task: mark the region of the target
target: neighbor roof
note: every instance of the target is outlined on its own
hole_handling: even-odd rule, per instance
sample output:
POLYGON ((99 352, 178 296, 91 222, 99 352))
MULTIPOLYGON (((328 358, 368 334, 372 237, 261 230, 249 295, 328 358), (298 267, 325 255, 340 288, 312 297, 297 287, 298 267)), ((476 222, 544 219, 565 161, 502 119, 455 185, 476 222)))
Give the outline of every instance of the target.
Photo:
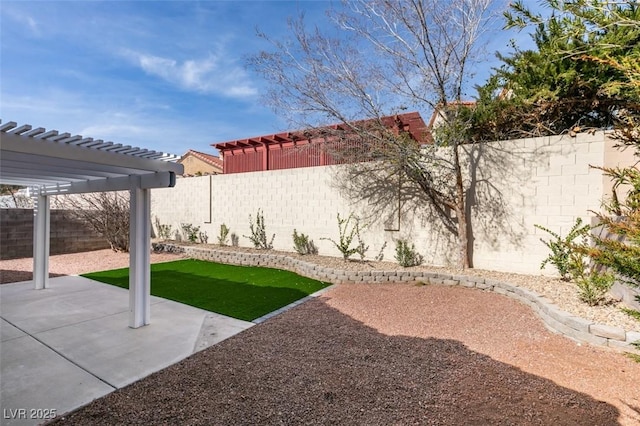
POLYGON ((219 157, 194 150, 190 149, 184 154, 179 162, 181 162, 186 156, 191 155, 201 160, 206 163, 219 168, 222 169, 223 165, 223 161, 219 157))
MULTIPOLYGON (((230 149, 247 147, 295 142, 308 139, 304 131, 291 131, 274 134, 265 135, 212 144, 215 148, 223 151, 230 149)), ((410 112, 408 113, 400 114, 382 117, 383 124, 389 128, 399 124, 402 128, 410 133, 414 139, 421 142, 425 142, 428 140, 427 127, 422 118, 418 112, 410 112)), ((344 124, 336 124, 325 127, 339 130, 344 128, 344 124)), ((369 120, 362 120, 363 123, 369 120)))

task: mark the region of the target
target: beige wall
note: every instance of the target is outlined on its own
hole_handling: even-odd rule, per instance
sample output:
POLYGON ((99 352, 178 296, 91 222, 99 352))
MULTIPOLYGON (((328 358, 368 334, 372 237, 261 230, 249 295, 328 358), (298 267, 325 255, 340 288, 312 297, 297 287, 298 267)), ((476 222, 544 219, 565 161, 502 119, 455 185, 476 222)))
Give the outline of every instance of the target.
POLYGON ((200 174, 204 175, 207 174, 222 173, 221 167, 217 167, 205 162, 202 160, 193 156, 194 155, 188 155, 180 161, 184 168, 184 175, 193 175, 200 174))
MULTIPOLYGON (((549 137, 502 142, 473 147, 474 165, 467 168, 467 181, 475 187, 476 198, 472 199, 474 267, 478 268, 537 274, 541 273, 554 274, 553 268, 540 272, 539 265, 549 252, 538 238, 548 236, 533 226, 539 224, 565 235, 579 216, 589 223, 592 214, 588 210, 598 210, 604 191, 602 173, 588 165, 604 165, 612 154, 604 133, 592 135, 580 134, 576 137, 549 137)), ((240 246, 251 246, 251 242, 242 235, 249 235, 249 215, 255 216, 257 209, 263 209, 268 235, 275 234, 274 248, 291 251, 293 228, 309 235, 320 249, 320 254, 339 256, 339 251, 330 243, 319 238, 338 238, 336 214, 347 215, 352 211, 364 216, 372 210, 366 206, 357 206, 341 196, 335 185, 335 173, 340 165, 271 171, 197 177, 179 179, 175 189, 152 190, 152 215, 175 230, 183 223, 192 223, 208 233, 210 242, 216 242, 220 224, 224 223, 240 236, 240 246)), ((371 224, 362 237, 370 247, 368 254, 373 259, 386 240, 385 260, 393 260, 395 239, 409 237, 429 263, 440 265, 454 264, 458 261, 455 241, 438 222, 419 209, 414 214, 405 206, 402 211, 399 231, 386 231, 382 220, 371 224)), ((620 165, 631 164, 632 158, 622 157, 620 165)))

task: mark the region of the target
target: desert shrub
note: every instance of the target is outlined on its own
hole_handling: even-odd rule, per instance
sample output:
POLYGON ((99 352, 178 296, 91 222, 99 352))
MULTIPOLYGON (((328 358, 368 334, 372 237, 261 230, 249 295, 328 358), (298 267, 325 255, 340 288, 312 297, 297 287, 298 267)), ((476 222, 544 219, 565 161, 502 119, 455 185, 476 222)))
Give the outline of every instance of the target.
POLYGON ((375 258, 375 260, 380 262, 383 261, 384 257, 384 251, 387 245, 387 244, 386 240, 381 247, 378 253, 375 258))
POLYGON ((575 223, 569 232, 564 238, 559 234, 552 231, 540 225, 534 224, 535 227, 548 233, 553 238, 547 241, 541 238, 539 239, 552 251, 549 255, 541 264, 541 270, 549 263, 556 267, 563 281, 570 281, 569 269, 570 269, 571 256, 575 251, 575 245, 574 241, 579 237, 586 238, 591 228, 589 225, 582 225, 582 218, 577 218, 575 223))
POLYGON ((251 215, 249 216, 251 236, 243 236, 246 238, 250 239, 256 249, 268 250, 273 248, 273 241, 275 237, 274 233, 270 240, 267 240, 266 228, 265 224, 264 217, 260 209, 258 209, 256 216, 256 222, 254 226, 253 220, 251 215))
POLYGON ((591 306, 599 305, 603 300, 604 302, 606 293, 610 290, 615 281, 615 277, 608 273, 603 273, 595 271, 590 271, 589 273, 576 279, 576 283, 579 289, 579 296, 581 300, 591 306))
POLYGON ((369 246, 365 244, 361 237, 360 232, 360 228, 359 223, 358 221, 356 228, 356 238, 357 240, 356 253, 360 256, 360 260, 363 261, 369 248, 369 246))
POLYGON ((309 239, 309 237, 303 233, 298 234, 295 228, 292 236, 294 244, 294 250, 299 254, 303 255, 314 254, 318 254, 318 250, 313 241, 309 239))
POLYGON ((354 254, 358 253, 361 257, 362 260, 368 248, 364 243, 360 237, 360 227, 359 218, 352 213, 346 218, 342 218, 338 212, 337 217, 339 232, 339 240, 337 241, 330 238, 320 238, 323 240, 331 241, 342 254, 345 261, 349 259, 354 254), (352 245, 357 238, 357 245, 353 246, 352 245))
POLYGON ((129 233, 130 215, 129 192, 106 192, 66 195, 56 198, 57 206, 71 211, 67 212, 72 218, 85 222, 100 235, 107 240, 113 250, 117 252, 129 252, 129 233))
POLYGON ((208 242, 208 235, 206 231, 201 231, 203 232, 198 232, 198 241, 203 244, 207 244, 208 242))
POLYGON ((569 273, 572 279, 578 287, 578 295, 581 300, 591 306, 597 305, 604 301, 606 293, 610 290, 615 281, 615 277, 611 274, 605 271, 600 271, 596 264, 589 262, 589 258, 582 254, 587 251, 585 246, 578 248, 571 254, 569 264, 569 273))
POLYGON ((220 230, 219 234, 217 238, 218 242, 218 244, 222 246, 226 246, 228 243, 228 237, 230 230, 224 223, 220 225, 220 230))
MULTIPOLYGON (((611 199, 603 201, 604 213, 596 213, 601 224, 607 232, 599 235, 594 235, 594 246, 589 254, 594 261, 614 271, 619 279, 628 285, 636 287, 640 286, 640 169, 636 167, 610 169, 602 168, 604 174, 613 180, 612 195, 611 199), (618 194, 622 189, 626 189, 626 194, 618 194)), ((640 155, 640 141, 636 150, 636 155, 640 155)))
POLYGON ((416 251, 415 244, 411 243, 411 246, 407 240, 400 239, 396 241, 395 258, 400 265, 404 267, 409 267, 421 265, 423 263, 424 259, 422 255, 416 251))
POLYGON ((171 238, 172 232, 172 225, 168 224, 161 224, 158 218, 156 217, 155 221, 158 234, 158 237, 162 240, 167 240, 171 238))
POLYGON ((632 309, 626 308, 621 308, 622 312, 631 317, 636 319, 636 320, 640 321, 640 311, 632 309))
POLYGON ((194 243, 198 242, 198 236, 200 227, 187 223, 188 224, 181 224, 181 228, 183 233, 183 237, 190 242, 194 243))

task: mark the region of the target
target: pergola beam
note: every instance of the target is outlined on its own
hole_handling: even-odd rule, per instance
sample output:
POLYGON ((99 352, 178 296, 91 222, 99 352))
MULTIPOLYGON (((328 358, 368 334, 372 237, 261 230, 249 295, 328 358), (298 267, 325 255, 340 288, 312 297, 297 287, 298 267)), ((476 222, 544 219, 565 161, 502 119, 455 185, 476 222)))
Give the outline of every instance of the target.
POLYGON ((50 168, 60 167, 72 172, 78 171, 81 174, 95 174, 91 172, 107 172, 122 176, 123 175, 133 175, 146 172, 146 169, 107 165, 97 163, 89 161, 82 161, 60 158, 53 158, 36 154, 30 154, 11 151, 7 150, 2 151, 3 172, 5 166, 19 163, 23 164, 25 163, 34 166, 40 166, 40 172, 52 170, 50 168))
POLYGON ((72 182, 61 185, 42 186, 41 191, 49 195, 62 194, 72 194, 113 191, 121 191, 128 190, 139 185, 140 189, 160 188, 175 187, 175 174, 172 172, 158 172, 141 175, 124 176, 113 178, 109 178, 72 182))
MULTIPOLYGON (((49 141, 43 138, 39 139, 42 135, 35 138, 26 137, 9 133, 2 133, 1 138, 4 151, 9 151, 19 153, 36 154, 48 157, 62 159, 84 162, 86 161, 111 166, 135 169, 143 169, 148 168, 159 171, 176 171, 177 164, 170 162, 157 162, 132 155, 118 154, 117 152, 113 152, 108 148, 104 150, 96 149, 86 149, 81 147, 58 143, 49 141)), ((123 147, 119 150, 126 151, 131 147, 123 147)))

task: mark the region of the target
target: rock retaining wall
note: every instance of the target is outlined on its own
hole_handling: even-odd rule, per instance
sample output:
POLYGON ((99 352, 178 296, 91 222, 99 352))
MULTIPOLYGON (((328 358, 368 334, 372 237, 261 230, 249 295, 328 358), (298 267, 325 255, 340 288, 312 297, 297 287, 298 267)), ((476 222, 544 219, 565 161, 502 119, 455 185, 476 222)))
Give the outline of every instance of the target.
POLYGON ((574 340, 600 346, 605 346, 635 352, 632 342, 640 341, 640 332, 627 331, 622 328, 595 323, 573 315, 562 310, 548 299, 530 290, 513 284, 467 275, 454 275, 420 271, 351 271, 325 267, 281 254, 239 252, 160 243, 154 245, 154 250, 176 252, 180 252, 192 258, 223 263, 246 266, 259 266, 289 270, 311 278, 336 284, 367 283, 423 282, 432 284, 469 287, 501 294, 516 299, 532 308, 549 329, 564 335, 574 340))

